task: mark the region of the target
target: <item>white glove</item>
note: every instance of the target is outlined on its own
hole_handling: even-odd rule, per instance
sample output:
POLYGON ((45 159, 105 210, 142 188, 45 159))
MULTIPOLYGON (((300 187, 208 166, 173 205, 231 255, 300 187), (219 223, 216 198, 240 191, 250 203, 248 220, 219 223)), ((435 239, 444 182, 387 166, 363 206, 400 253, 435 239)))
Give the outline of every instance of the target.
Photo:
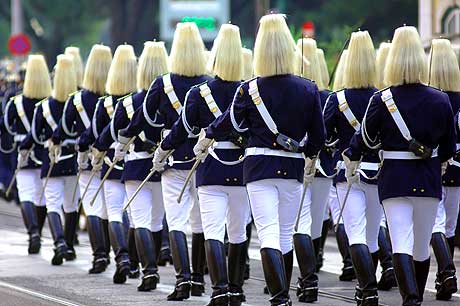
POLYGON ((18 163, 17 165, 18 169, 22 168, 27 166, 28 164, 29 151, 27 150, 20 150, 18 156, 18 163))
POLYGON ((89 160, 88 152, 86 151, 84 152, 78 152, 77 158, 77 162, 80 170, 83 170, 88 168, 89 164, 88 162, 89 160))
POLYGON ((201 131, 197 142, 193 149, 195 155, 197 160, 201 160, 203 162, 206 158, 209 153, 208 149, 211 145, 213 141, 212 139, 206 138, 206 134, 204 129, 201 130, 201 131))
POLYGON ((441 172, 442 176, 445 174, 448 166, 448 162, 443 162, 445 163, 441 163, 441 172))
POLYGON ((50 162, 51 163, 56 163, 58 160, 62 152, 61 145, 59 144, 53 144, 55 143, 51 140, 49 140, 48 143, 49 144, 48 149, 49 153, 48 151, 50 162))
POLYGON ((120 160, 124 160, 124 158, 127 153, 128 147, 125 146, 127 145, 122 143, 118 142, 115 144, 114 153, 114 159, 120 160))
POLYGON ((351 161, 348 156, 347 156, 343 153, 342 152, 342 157, 344 161, 346 169, 345 170, 345 176, 347 180, 348 184, 352 184, 359 183, 360 179, 360 175, 357 171, 359 167, 360 163, 360 161, 351 161))
POLYGON ((98 149, 94 148, 92 148, 92 157, 91 164, 93 168, 94 171, 98 171, 101 170, 104 162, 104 157, 105 155, 103 151, 99 151, 98 149))
POLYGON ((304 174, 304 184, 310 184, 312 183, 315 176, 316 171, 316 167, 315 163, 316 159, 312 159, 308 157, 305 159, 304 174))
POLYGON ((171 151, 166 151, 161 148, 161 146, 160 144, 156 150, 155 150, 152 162, 153 163, 153 167, 152 169, 158 172, 159 172, 163 171, 167 162, 167 158, 166 157, 169 153, 171 151))

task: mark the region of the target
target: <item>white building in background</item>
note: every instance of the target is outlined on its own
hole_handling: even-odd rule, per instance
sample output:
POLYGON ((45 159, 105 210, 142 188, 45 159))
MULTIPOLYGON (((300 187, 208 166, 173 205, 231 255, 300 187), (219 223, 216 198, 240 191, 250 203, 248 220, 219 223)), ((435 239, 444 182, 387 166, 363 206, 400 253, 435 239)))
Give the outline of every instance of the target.
POLYGON ((460 46, 460 0, 419 0, 418 21, 418 26, 422 41, 425 47, 428 48, 432 39, 442 37, 450 39, 456 47, 457 51, 460 46))

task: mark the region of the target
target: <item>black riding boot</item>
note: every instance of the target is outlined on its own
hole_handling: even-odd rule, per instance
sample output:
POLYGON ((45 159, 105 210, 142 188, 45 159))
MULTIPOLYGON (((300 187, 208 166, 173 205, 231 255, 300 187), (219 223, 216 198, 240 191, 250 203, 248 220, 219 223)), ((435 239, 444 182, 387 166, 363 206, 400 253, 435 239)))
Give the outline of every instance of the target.
POLYGON ((358 305, 367 306, 378 306, 378 299, 377 284, 373 262, 372 257, 366 244, 355 244, 350 246, 350 252, 359 285, 356 292, 356 298, 358 305))
POLYGON ((110 264, 110 254, 111 244, 109 230, 109 223, 107 219, 101 219, 102 223, 102 229, 104 245, 107 261, 108 264, 110 264))
POLYGON ((271 306, 288 306, 292 305, 289 295, 289 289, 286 284, 287 282, 284 262, 283 257, 281 251, 275 249, 267 248, 263 248, 260 250, 261 254, 262 264, 266 283, 271 296, 270 300, 271 306))
POLYGON ((42 231, 46 220, 47 214, 47 210, 46 206, 35 206, 35 210, 37 218, 38 228, 40 236, 42 236, 42 231))
POLYGON ((311 237, 305 234, 294 234, 293 238, 294 242, 294 246, 300 271, 300 278, 298 279, 297 294, 299 302, 310 303, 317 301, 318 295, 318 278, 316 274, 316 257, 311 237))
POLYGON ((89 274, 97 274, 101 273, 105 271, 108 264, 108 260, 106 252, 106 246, 104 238, 102 219, 96 216, 87 216, 87 228, 90 242, 93 253, 93 258, 92 267, 89 271, 89 274))
POLYGON ((169 235, 170 239, 170 246, 172 254, 174 266, 176 273, 176 283, 174 291, 166 298, 170 301, 181 301, 190 297, 191 277, 189 256, 187 246, 187 241, 185 233, 180 231, 171 231, 169 235))
POLYGON ((116 284, 120 284, 125 283, 130 270, 130 267, 128 251, 123 223, 121 222, 109 222, 109 234, 111 244, 115 255, 116 269, 115 273, 113 277, 113 282, 116 284))
POLYGON ((139 251, 139 257, 141 262, 143 275, 141 283, 138 285, 137 290, 140 291, 150 291, 156 289, 159 278, 157 263, 157 252, 155 248, 152 234, 149 229, 143 228, 137 228, 135 231, 135 240, 136 246, 139 251))
POLYGON ((206 261, 206 254, 204 244, 204 233, 192 233, 192 264, 191 285, 191 296, 201 296, 204 292, 204 276, 206 261))
POLYGON ((407 254, 394 253, 393 257, 394 269, 398 284, 399 289, 403 302, 402 306, 416 306, 420 305, 418 301, 419 296, 418 291, 414 266, 413 257, 407 254))
POLYGON ((211 286, 213 291, 211 295, 211 299, 208 306, 228 306, 229 302, 228 295, 228 282, 226 260, 225 251, 225 247, 223 243, 217 240, 210 239, 205 241, 205 245, 206 255, 209 271, 209 275, 211 280, 211 286))
POLYGON ((453 293, 457 292, 457 286, 456 271, 455 267, 448 244, 445 237, 443 233, 438 232, 432 234, 431 242, 438 265, 438 272, 436 276, 436 280, 435 285, 437 291, 436 296, 436 300, 442 300, 446 301, 451 299, 453 293))
POLYGON ((61 265, 65 256, 67 252, 67 246, 65 241, 63 229, 60 216, 57 212, 48 212, 48 220, 50 228, 54 242, 54 255, 52 259, 52 265, 61 265))
POLYGON ((422 261, 413 261, 414 263, 416 279, 418 290, 419 295, 418 302, 421 304, 423 301, 423 297, 427 280, 429 272, 430 264, 430 258, 426 259, 428 260, 422 261))
POLYGON ((29 236, 29 240, 28 253, 31 254, 35 254, 39 253, 41 246, 40 233, 35 209, 35 205, 31 202, 21 202, 21 209, 23 220, 29 236))
POLYGON ((351 281, 356 278, 355 272, 353 266, 350 254, 350 248, 347 235, 346 234, 345 229, 343 224, 339 224, 337 227, 336 236, 337 243, 339 251, 343 259, 343 264, 342 273, 339 277, 339 281, 351 281))
MULTIPOLYGON (((248 280, 250 277, 250 260, 248 252, 246 250, 246 259, 244 276, 244 280, 248 280)), ((246 225, 246 233, 247 239, 246 248, 249 248, 250 243, 252 234, 252 222, 250 222, 250 223, 246 225)))
POLYGON ((243 290, 245 267, 247 252, 247 241, 237 244, 229 243, 228 254, 228 282, 230 295, 229 302, 229 306, 240 306, 246 299, 243 290))
POLYGON ((455 245, 455 238, 456 238, 454 235, 453 237, 447 238, 446 239, 449 246, 450 252, 451 252, 451 256, 452 258, 454 257, 455 245))
POLYGON ((166 266, 167 262, 169 262, 169 264, 173 264, 170 248, 169 235, 169 231, 168 226, 166 220, 166 218, 164 218, 163 223, 163 229, 161 232, 162 236, 161 237, 161 249, 159 253, 158 265, 161 266, 166 266))
POLYGON ((128 247, 130 266, 129 278, 131 279, 135 279, 139 277, 140 276, 139 263, 139 259, 136 245, 135 236, 135 229, 133 228, 129 228, 128 233, 128 247))
POLYGON ((74 247, 74 244, 77 227, 78 221, 78 217, 79 217, 77 212, 72 212, 70 213, 64 213, 65 222, 64 225, 64 235, 67 246, 67 252, 65 258, 68 261, 72 261, 76 259, 76 255, 74 247))
POLYGON ((331 223, 331 219, 328 219, 323 221, 322 229, 319 248, 316 259, 316 271, 319 272, 323 265, 324 257, 324 248, 327 237, 331 223))
POLYGON ((398 286, 397 285, 393 266, 392 257, 392 251, 388 229, 385 227, 381 226, 379 232, 378 240, 379 248, 379 257, 380 263, 382 270, 382 274, 377 286, 379 290, 384 290, 386 291, 398 286))

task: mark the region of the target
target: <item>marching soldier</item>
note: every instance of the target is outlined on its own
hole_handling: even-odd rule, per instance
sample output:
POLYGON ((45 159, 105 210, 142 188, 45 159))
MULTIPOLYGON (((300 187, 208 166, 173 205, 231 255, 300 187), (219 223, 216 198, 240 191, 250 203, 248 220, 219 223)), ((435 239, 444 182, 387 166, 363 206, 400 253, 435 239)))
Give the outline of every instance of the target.
MULTIPOLYGON (((328 204, 331 215, 332 222, 334 226, 337 245, 342 258, 343 263, 342 272, 338 279, 341 281, 351 281, 356 278, 356 277, 351 258, 349 248, 349 242, 343 222, 343 218, 339 218, 341 207, 338 200, 336 187, 334 183, 330 190, 328 204)), ((335 75, 333 85, 333 89, 335 92, 344 89, 343 83, 345 63, 347 59, 348 50, 344 50, 340 56, 335 75)), ((327 146, 333 148, 335 145, 336 140, 333 140, 332 138, 327 140, 327 146)), ((333 161, 336 163, 338 156, 341 152, 335 151, 333 161)))
MULTIPOLYGON (((103 146, 100 143, 109 138, 109 142, 116 138, 116 134, 111 132, 113 129, 113 120, 111 124, 114 113, 123 105, 120 102, 121 98, 136 91, 136 79, 137 63, 135 54, 132 46, 125 44, 117 47, 108 74, 106 86, 106 91, 108 95, 99 99, 91 124, 91 129, 95 132, 91 135, 97 136, 93 143, 91 164, 94 169, 101 169, 101 179, 108 175, 107 178, 103 184, 103 197, 106 202, 106 206, 109 223, 109 238, 115 255, 116 269, 113 279, 114 284, 120 284, 125 283, 130 270, 127 241, 123 226, 123 208, 126 196, 124 185, 121 181, 121 177, 123 168, 123 160, 114 156, 115 143, 109 148, 104 147, 107 151, 101 151, 103 146), (115 164, 112 171, 108 173, 112 163, 115 164)), ((81 140, 79 144, 83 143, 88 144, 88 139, 81 140)))
MULTIPOLYGON (((40 237, 41 230, 46 219, 46 209, 45 202, 40 200, 40 194, 42 190, 42 185, 40 177, 40 168, 42 163, 43 145, 34 145, 29 153, 27 158, 22 157, 26 152, 23 151, 18 157, 19 161, 17 167, 16 181, 23 218, 29 235, 29 253, 34 254, 39 252, 41 246, 40 237)), ((47 66, 43 55, 30 55, 28 59, 23 91, 23 94, 13 97, 7 104, 5 108, 4 123, 5 128, 14 138, 16 143, 22 142, 31 129, 31 124, 35 106, 36 103, 51 95, 51 84, 47 66)))
POLYGON ((389 87, 375 94, 370 101, 360 132, 353 136, 349 149, 343 153, 346 166, 346 176, 350 182, 356 181, 360 158, 366 148, 374 148, 380 145, 382 149, 383 166, 379 178, 379 196, 385 210, 393 249, 393 264, 404 306, 421 304, 430 266, 430 251, 429 244, 438 206, 442 193, 441 165, 454 156, 456 143, 453 115, 448 95, 438 90, 425 85, 427 72, 426 58, 419 35, 415 27, 404 26, 396 29, 385 68, 385 82, 389 87))
MULTIPOLYGON (((392 260, 392 254, 391 245, 385 215, 383 215, 380 226, 378 239, 379 249, 379 254, 378 256, 382 270, 381 278, 378 282, 377 286, 379 290, 389 290, 392 288, 397 286, 392 260)), ((382 89, 386 87, 384 84, 384 70, 391 43, 380 43, 379 49, 377 51, 376 61, 377 73, 377 88, 382 89)))
POLYGON ((52 259, 52 265, 62 265, 64 257, 68 261, 75 260, 76 256, 73 245, 77 226, 78 216, 77 210, 78 206, 77 199, 72 199, 72 192, 76 182, 76 163, 75 146, 76 142, 74 137, 67 137, 60 145, 56 151, 54 145, 50 139, 57 126, 57 123, 62 116, 65 103, 70 94, 76 91, 77 87, 75 72, 71 56, 59 55, 56 63, 52 96, 47 99, 40 101, 37 105, 31 125, 31 129, 20 145, 18 165, 26 164, 29 150, 35 145, 44 145, 45 149, 42 160, 41 177, 44 181, 44 194, 50 228, 54 242, 54 255, 52 259), (65 224, 63 228, 60 214, 64 209, 65 224))
MULTIPOLYGON (((105 92, 105 85, 112 58, 111 49, 108 47, 96 44, 92 48, 88 58, 81 90, 70 96, 65 105, 62 118, 53 134, 52 140, 55 146, 59 144, 65 139, 72 136, 77 137, 81 137, 84 132, 90 133, 94 132, 90 129, 91 122, 99 97, 103 96, 105 92)), ((104 201, 99 194, 91 207, 90 200, 94 198, 95 193, 100 183, 99 178, 95 176, 90 183, 91 172, 91 168, 88 161, 88 149, 79 148, 78 156, 77 156, 79 176, 79 191, 82 196, 88 187, 86 196, 81 200, 87 219, 89 239, 93 253, 93 259, 92 266, 88 273, 92 274, 104 272, 108 263, 108 252, 110 249, 109 239, 106 233, 104 224, 107 220, 107 214, 104 201)))
MULTIPOLYGON (((204 290, 204 280, 203 276, 205 263, 204 238, 194 180, 187 186, 181 204, 176 203, 179 193, 194 160, 193 147, 195 140, 191 134, 186 142, 175 150, 168 162, 173 165, 162 173, 161 182, 163 198, 170 235, 170 244, 174 266, 176 271, 176 283, 175 290, 168 296, 168 300, 183 300, 189 298, 190 293, 194 296, 201 296, 204 290), (193 273, 191 273, 185 232, 188 219, 190 221, 192 232, 192 265, 193 273)), ((184 22, 177 25, 170 54, 171 72, 155 79, 150 87, 143 104, 138 110, 143 115, 135 115, 128 128, 120 131, 118 141, 124 144, 126 140, 138 135, 147 126, 156 124, 157 112, 164 117, 164 127, 163 136, 166 136, 179 117, 184 106, 185 96, 191 87, 210 79, 206 74, 206 67, 203 42, 195 23, 184 22)), ((161 159, 167 157, 167 152, 160 150, 162 154, 161 159)), ((164 169, 153 169, 159 171, 164 169)))
MULTIPOLYGON (((435 285, 437 291, 436 300, 450 300, 452 296, 457 290, 457 280, 455 275, 456 271, 453 259, 453 255, 455 232, 459 212, 460 198, 460 165, 457 161, 452 160, 446 170, 442 178, 443 188, 442 199, 439 205, 436 219, 432 235, 431 242, 438 265, 438 270, 435 285)), ((450 41, 446 39, 434 39, 432 43, 429 68, 429 84, 434 87, 444 91, 448 95, 452 109, 455 114, 460 110, 460 70, 457 64, 457 59, 451 45, 450 41)), ((457 134, 457 142, 458 144, 460 139, 457 134)), ((457 151, 460 146, 457 144, 457 151)))
POLYGON ((246 158, 243 165, 244 171, 244 181, 246 185, 261 247, 262 263, 267 286, 271 295, 270 305, 291 305, 288 280, 283 255, 292 252, 294 225, 302 194, 302 180, 310 183, 314 175, 314 159, 324 144, 324 124, 322 119, 319 92, 316 86, 312 82, 293 75, 296 47, 286 23, 284 15, 274 14, 262 17, 254 48, 254 72, 257 77, 244 83, 237 92, 230 108, 207 128, 205 137, 201 138, 193 149, 198 158, 203 160, 213 139, 225 139, 231 131, 243 132, 247 129, 249 134, 248 147, 245 152, 246 158), (302 140, 308 132, 308 141, 302 140), (305 165, 305 172, 301 170, 305 165))
MULTIPOLYGON (((143 115, 141 107, 151 83, 158 77, 168 72, 167 55, 164 42, 150 42, 145 42, 144 49, 139 60, 139 65, 137 73, 137 86, 139 92, 125 97, 119 102, 111 122, 104 129, 94 146, 98 151, 106 151, 117 138, 121 139, 124 143, 116 143, 114 157, 125 161, 122 177, 122 181, 125 185, 126 193, 129 198, 133 195, 143 179, 148 175, 153 155, 152 149, 160 140, 160 133, 162 125, 160 121, 154 126, 145 127, 142 133, 137 136, 133 148, 129 148, 128 143, 130 139, 124 139, 122 136, 118 137, 120 129, 126 128, 134 115, 143 115), (134 112, 140 108, 141 112, 134 112)), ((138 291, 147 291, 154 290, 159 280, 157 260, 161 244, 161 237, 163 225, 164 211, 161 188, 161 175, 157 172, 135 198, 129 208, 134 228, 134 238, 142 266, 143 272, 142 282, 138 287, 138 291)))
MULTIPOLYGON (((243 184, 243 166, 239 157, 244 155, 242 139, 237 133, 221 140, 214 145, 210 157, 206 158, 198 168, 196 176, 202 221, 205 239, 206 255, 213 291, 209 305, 228 305, 237 306, 244 302, 243 286, 247 247, 246 227, 250 212, 249 204, 246 190, 243 184), (224 240, 226 227, 229 241, 228 254, 228 268, 227 270, 224 240)), ((174 125, 170 133, 161 143, 161 150, 166 152, 178 147, 187 141, 188 135, 195 133, 194 128, 205 128, 224 112, 230 105, 243 75, 243 64, 241 40, 238 26, 226 24, 221 27, 212 49, 208 68, 216 76, 213 80, 194 86, 187 94, 181 117, 174 125)), ((160 163, 153 167, 162 167, 160 163)), ((157 157, 153 162, 158 162, 157 157)))
MULTIPOLYGON (((318 294, 318 278, 316 274, 316 258, 318 257, 321 238, 321 229, 324 213, 326 209, 327 198, 331 184, 331 180, 316 177, 308 188, 303 205, 298 228, 294 235, 293 240, 300 271, 300 276, 298 281, 297 294, 299 301, 309 303, 316 301, 318 294), (315 233, 315 240, 313 240, 313 230, 315 233), (312 223, 315 219, 315 224, 312 223)), ((297 47, 299 51, 302 61, 300 65, 300 75, 314 81, 322 87, 321 74, 317 54, 317 48, 316 41, 310 38, 302 38, 297 43, 297 47)), ((286 268, 288 283, 290 283, 290 274, 292 273, 293 251, 283 256, 285 262, 286 268)), ((320 101, 325 100, 320 93, 320 101)))
MULTIPOLYGON (((375 275, 375 268, 378 258, 378 235, 380 223, 383 215, 383 211, 379 201, 375 176, 378 169, 378 158, 376 152, 370 152, 364 156, 364 161, 361 165, 360 172, 362 176, 362 182, 356 175, 356 181, 347 183, 343 163, 339 160, 337 167, 341 170, 335 179, 339 204, 342 206, 345 231, 349 239, 351 257, 358 281, 355 298, 359 306, 378 305, 377 281, 375 275)), ((324 116, 328 138, 337 136, 338 142, 337 146, 340 153, 347 148, 350 140, 354 133, 359 130, 369 100, 375 92, 376 72, 375 52, 371 37, 367 31, 360 31, 352 33, 348 50, 347 60, 345 64, 343 84, 344 89, 331 94, 325 107, 324 116)))

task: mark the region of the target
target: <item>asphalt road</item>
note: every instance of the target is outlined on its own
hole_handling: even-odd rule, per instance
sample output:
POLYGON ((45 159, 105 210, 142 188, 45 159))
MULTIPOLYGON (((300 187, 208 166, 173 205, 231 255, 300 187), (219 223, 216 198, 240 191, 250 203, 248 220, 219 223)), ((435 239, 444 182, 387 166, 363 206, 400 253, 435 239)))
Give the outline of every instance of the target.
MULTIPOLYGON (((165 305, 200 306, 208 303, 211 290, 209 278, 206 278, 206 295, 202 297, 194 297, 184 302, 166 302, 166 296, 172 291, 175 281, 173 266, 160 267, 161 280, 157 290, 147 293, 136 292, 137 280, 129 279, 125 285, 113 285, 112 280, 114 269, 113 261, 106 273, 98 275, 90 275, 86 272, 90 267, 91 253, 86 233, 79 232, 80 246, 76 247, 77 260, 58 267, 51 266, 52 250, 52 242, 50 232, 45 230, 41 254, 27 255, 27 237, 18 206, 0 201, 0 306, 29 305, 102 305, 165 305)), ((320 282, 320 300, 314 304, 319 306, 354 305, 353 297, 355 282, 338 282, 341 265, 341 259, 336 246, 334 237, 330 236, 326 244, 325 265, 319 274, 320 282)), ((251 258, 251 279, 246 282, 244 288, 247 298, 246 306, 257 305, 268 305, 268 296, 263 294, 264 283, 256 234, 254 230, 249 254, 251 258)), ((431 271, 423 306, 441 306, 460 305, 460 295, 456 294, 451 302, 440 302, 435 300, 434 280, 436 269, 435 262, 432 261, 431 271)), ((379 292, 381 305, 401 305, 400 297, 396 288, 388 292, 379 292)), ((291 295, 294 305, 301 305, 295 298, 295 282, 299 272, 295 262, 291 295)), ((457 266, 460 266, 459 251, 455 259, 457 266)))

